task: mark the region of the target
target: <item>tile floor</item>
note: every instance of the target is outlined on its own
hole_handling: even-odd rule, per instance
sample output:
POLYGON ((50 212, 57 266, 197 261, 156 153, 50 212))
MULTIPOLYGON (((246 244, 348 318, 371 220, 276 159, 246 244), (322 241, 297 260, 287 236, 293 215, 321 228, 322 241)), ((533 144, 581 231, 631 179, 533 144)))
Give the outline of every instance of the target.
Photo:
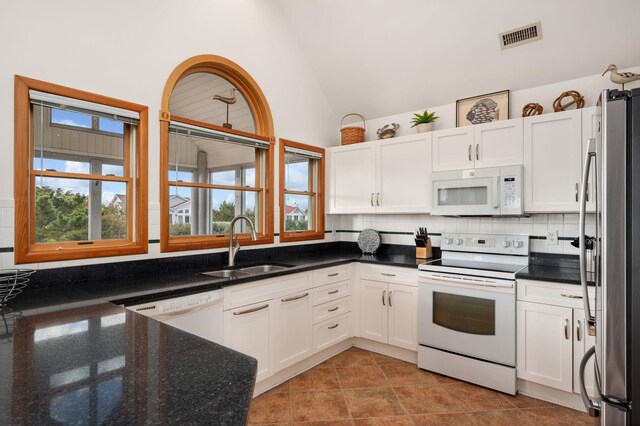
POLYGON ((418 369, 415 365, 357 348, 351 348, 306 372, 255 398, 251 404, 248 424, 260 424, 367 425, 594 425, 593 420, 584 413, 523 396, 511 396, 418 369))

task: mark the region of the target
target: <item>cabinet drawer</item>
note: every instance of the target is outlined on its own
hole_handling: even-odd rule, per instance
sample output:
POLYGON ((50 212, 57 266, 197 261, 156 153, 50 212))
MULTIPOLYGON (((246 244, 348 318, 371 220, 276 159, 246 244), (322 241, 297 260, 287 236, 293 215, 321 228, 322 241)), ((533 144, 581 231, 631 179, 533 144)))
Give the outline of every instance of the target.
POLYGON ((322 304, 331 301, 342 298, 350 294, 349 285, 350 281, 342 281, 344 282, 335 283, 326 285, 319 287, 313 289, 313 304, 314 306, 322 304))
POLYGON ((313 286, 318 286, 333 283, 344 281, 349 279, 349 266, 342 265, 340 266, 313 271, 313 279, 312 277, 313 286))
POLYGON ((418 277, 418 273, 417 269, 400 268, 384 267, 369 265, 364 265, 363 278, 370 280, 417 286, 418 277))
MULTIPOLYGON (((523 301, 533 302, 575 308, 583 308, 582 289, 580 285, 557 283, 553 282, 529 280, 517 280, 517 299, 523 301)), ((594 287, 589 287, 588 289, 591 306, 594 307, 594 287)))
POLYGON ((350 314, 347 313, 339 317, 328 320, 313 326, 313 339, 314 353, 318 352, 348 338, 351 336, 350 325, 350 314))
POLYGON ((344 297, 344 298, 328 302, 314 307, 313 310, 313 325, 318 323, 341 315, 350 311, 350 297, 344 297))

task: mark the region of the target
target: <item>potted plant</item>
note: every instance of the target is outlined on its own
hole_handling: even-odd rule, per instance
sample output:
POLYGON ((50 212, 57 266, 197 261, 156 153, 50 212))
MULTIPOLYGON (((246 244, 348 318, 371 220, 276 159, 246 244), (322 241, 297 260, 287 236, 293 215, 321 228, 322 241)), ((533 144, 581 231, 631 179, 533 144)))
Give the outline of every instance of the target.
POLYGON ((433 122, 439 117, 434 114, 436 113, 430 113, 426 109, 423 114, 414 113, 414 117, 411 119, 412 125, 411 127, 416 127, 418 133, 422 133, 427 132, 433 130, 433 122))

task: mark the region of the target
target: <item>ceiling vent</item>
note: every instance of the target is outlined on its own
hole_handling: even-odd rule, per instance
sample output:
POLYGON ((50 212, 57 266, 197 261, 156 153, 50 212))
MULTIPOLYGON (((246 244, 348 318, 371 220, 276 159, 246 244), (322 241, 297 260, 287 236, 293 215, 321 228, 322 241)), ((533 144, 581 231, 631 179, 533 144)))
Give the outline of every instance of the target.
POLYGON ((532 42, 542 38, 541 25, 541 21, 499 34, 501 49, 504 49, 513 47, 532 42))

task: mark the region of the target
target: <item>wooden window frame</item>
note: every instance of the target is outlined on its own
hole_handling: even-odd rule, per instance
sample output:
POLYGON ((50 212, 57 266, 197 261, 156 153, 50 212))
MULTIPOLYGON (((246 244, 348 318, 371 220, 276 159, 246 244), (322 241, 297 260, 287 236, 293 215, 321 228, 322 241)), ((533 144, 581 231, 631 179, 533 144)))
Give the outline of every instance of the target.
MULTIPOLYGON (((15 263, 19 264, 141 254, 148 253, 148 247, 147 141, 148 129, 148 108, 142 105, 16 75, 14 79, 15 112, 14 165, 15 229, 15 263), (125 182, 127 186, 127 194, 135 195, 135 202, 127 208, 127 238, 123 239, 44 243, 35 243, 35 172, 40 176, 89 180, 88 175, 63 172, 34 171, 30 149, 32 142, 31 122, 33 118, 29 94, 30 89, 95 103, 102 104, 137 112, 140 117, 137 127, 136 142, 136 170, 135 177, 129 176, 129 158, 125 156, 123 167, 124 177, 101 176, 100 181, 112 181, 125 182), (135 223, 135 236, 133 229, 135 223)), ((126 125, 123 138, 125 145, 130 139, 130 131, 126 125)))
MULTIPOLYGON (((267 100, 257 83, 243 68, 228 59, 214 55, 199 55, 188 59, 177 66, 169 77, 165 85, 161 102, 160 121, 160 215, 161 219, 160 240, 160 251, 165 252, 228 247, 228 234, 218 235, 170 236, 169 197, 169 188, 177 183, 181 186, 250 191, 259 192, 260 211, 264 212, 260 222, 258 237, 256 241, 252 241, 248 233, 238 234, 243 246, 248 245, 271 244, 274 240, 274 196, 273 192, 274 182, 274 148, 275 142, 273 121, 267 100), (264 150, 264 185, 259 187, 258 177, 256 180, 256 188, 252 188, 172 181, 168 181, 169 163, 169 125, 170 121, 193 125, 222 132, 259 139, 269 143, 269 148, 264 150), (189 75, 202 72, 215 74, 224 78, 236 87, 245 98, 254 117, 256 133, 253 134, 172 115, 169 108, 171 94, 180 80, 189 75)), ((260 175, 259 165, 256 160, 256 176, 260 175)))
POLYGON ((281 138, 279 140, 280 149, 279 162, 279 195, 280 217, 280 242, 292 242, 324 239, 325 234, 324 223, 324 209, 325 149, 321 147, 317 147, 281 138), (317 176, 313 176, 310 167, 309 180, 309 187, 310 191, 291 191, 285 189, 285 147, 297 148, 322 154, 322 158, 315 160, 317 163, 316 172, 317 176), (285 231, 285 194, 301 195, 314 197, 312 204, 314 207, 313 215, 316 223, 315 229, 306 231, 285 231), (317 187, 312 189, 312 184, 315 180, 317 187))

